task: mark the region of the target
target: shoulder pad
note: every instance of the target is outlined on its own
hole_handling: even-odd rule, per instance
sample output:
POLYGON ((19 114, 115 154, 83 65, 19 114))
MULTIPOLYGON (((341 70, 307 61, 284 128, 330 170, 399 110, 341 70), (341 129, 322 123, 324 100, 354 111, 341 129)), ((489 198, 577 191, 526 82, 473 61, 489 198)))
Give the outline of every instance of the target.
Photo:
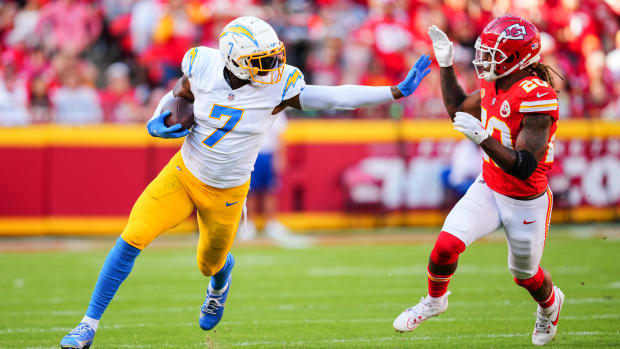
POLYGON ((189 49, 185 54, 181 66, 184 75, 191 78, 204 72, 208 67, 213 60, 220 57, 219 51, 214 49, 203 46, 195 47, 189 49))
POLYGON ((288 99, 300 93, 301 91, 306 85, 303 75, 299 69, 293 66, 286 65, 283 72, 283 76, 281 81, 282 87, 282 100, 288 99))
POLYGON ((558 110, 558 103, 556 91, 546 82, 536 77, 532 77, 518 81, 517 96, 520 101, 519 112, 524 113, 536 113, 553 111, 558 110))

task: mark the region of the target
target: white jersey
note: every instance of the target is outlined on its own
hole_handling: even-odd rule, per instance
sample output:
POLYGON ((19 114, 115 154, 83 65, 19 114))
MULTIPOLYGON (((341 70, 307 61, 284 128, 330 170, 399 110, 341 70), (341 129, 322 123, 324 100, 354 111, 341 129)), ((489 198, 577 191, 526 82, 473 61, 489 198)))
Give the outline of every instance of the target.
POLYGON ((285 112, 281 112, 274 123, 271 128, 267 133, 264 140, 263 144, 258 154, 272 154, 277 151, 278 148, 281 141, 281 137, 286 129, 288 122, 287 117, 285 112))
POLYGON ((196 47, 189 50, 183 58, 182 71, 189 79, 191 90, 195 98, 194 105, 195 124, 183 143, 181 153, 186 166, 192 174, 205 183, 216 188, 228 188, 241 185, 249 180, 256 158, 267 132, 277 117, 271 114, 274 108, 283 101, 297 95, 305 86, 303 76, 297 68, 286 65, 280 82, 272 85, 257 86, 253 84, 247 84, 235 90, 231 89, 224 77, 225 64, 218 50, 206 47, 196 47))

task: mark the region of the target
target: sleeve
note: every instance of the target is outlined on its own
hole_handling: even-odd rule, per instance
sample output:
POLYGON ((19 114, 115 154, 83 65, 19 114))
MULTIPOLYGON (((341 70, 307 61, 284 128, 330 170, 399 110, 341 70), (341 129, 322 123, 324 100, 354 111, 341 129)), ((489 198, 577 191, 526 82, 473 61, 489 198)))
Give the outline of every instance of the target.
POLYGON ((283 101, 291 98, 297 95, 304 89, 306 85, 303 74, 301 72, 298 68, 288 65, 286 65, 284 70, 282 79, 283 83, 281 100, 283 101))
POLYGON ((547 114, 556 120, 559 112, 559 106, 556 92, 550 87, 545 87, 541 86, 526 93, 521 99, 519 106, 519 112, 526 114, 530 113, 543 114, 547 114))
POLYGON ((334 109, 349 110, 358 108, 388 102, 394 100, 390 86, 374 86, 352 85, 329 86, 313 85, 308 85, 300 94, 300 103, 303 111, 313 110, 334 109))

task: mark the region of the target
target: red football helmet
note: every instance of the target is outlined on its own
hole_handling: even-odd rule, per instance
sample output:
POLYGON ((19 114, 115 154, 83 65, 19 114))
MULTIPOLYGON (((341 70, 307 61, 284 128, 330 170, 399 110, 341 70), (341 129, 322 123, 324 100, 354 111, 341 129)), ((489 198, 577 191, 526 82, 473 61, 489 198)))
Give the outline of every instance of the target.
POLYGON ((483 78, 488 81, 493 81, 514 72, 517 68, 521 70, 530 65, 540 60, 540 50, 541 42, 540 35, 537 28, 527 20, 517 16, 507 15, 493 20, 484 28, 475 45, 476 53, 473 63, 479 78, 483 78))

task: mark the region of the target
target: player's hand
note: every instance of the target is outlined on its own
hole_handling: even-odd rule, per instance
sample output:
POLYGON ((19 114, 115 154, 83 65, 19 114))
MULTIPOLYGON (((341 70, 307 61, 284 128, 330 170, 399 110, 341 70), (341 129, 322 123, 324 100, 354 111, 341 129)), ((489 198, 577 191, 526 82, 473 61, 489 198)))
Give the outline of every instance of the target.
POLYGON ((151 120, 147 123, 147 129, 150 134, 155 137, 166 138, 178 138, 186 136, 190 131, 186 129, 182 129, 182 125, 179 123, 173 125, 169 127, 165 126, 164 119, 171 114, 170 111, 165 111, 155 118, 151 120))
POLYGON ((437 61, 440 67, 448 67, 452 66, 453 57, 454 53, 453 44, 448 38, 446 34, 440 29, 434 25, 428 28, 428 33, 432 41, 435 55, 437 61))
POLYGON ((462 112, 456 112, 453 124, 454 129, 462 133, 475 143, 479 144, 487 138, 489 137, 489 135, 483 126, 481 122, 477 118, 470 114, 462 112))
POLYGON ((431 70, 427 69, 431 62, 430 55, 422 55, 416 62, 414 66, 408 73, 406 77, 397 87, 401 94, 406 97, 410 95, 415 91, 422 80, 425 76, 429 74, 431 70))

